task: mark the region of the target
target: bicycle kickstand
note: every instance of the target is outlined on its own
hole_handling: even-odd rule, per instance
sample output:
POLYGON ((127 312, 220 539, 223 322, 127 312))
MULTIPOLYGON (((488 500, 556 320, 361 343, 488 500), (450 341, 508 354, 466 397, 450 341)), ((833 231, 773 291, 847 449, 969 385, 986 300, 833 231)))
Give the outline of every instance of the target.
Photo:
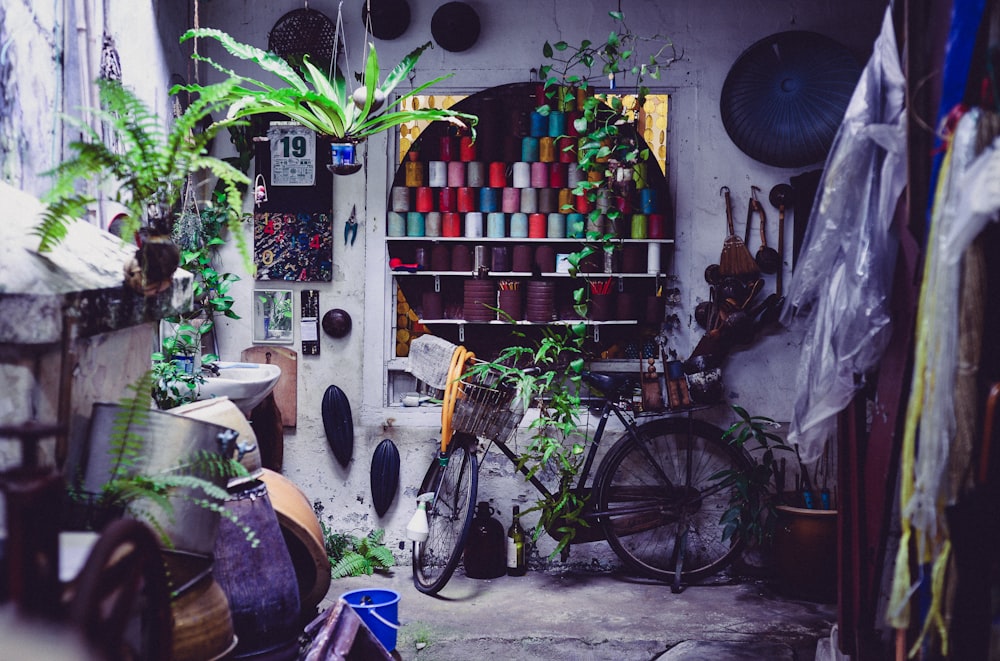
POLYGON ((686 528, 679 541, 679 548, 677 549, 674 576, 674 580, 671 586, 671 593, 678 594, 682 592, 686 586, 683 586, 681 582, 682 571, 686 550, 686 541, 688 532, 686 528))

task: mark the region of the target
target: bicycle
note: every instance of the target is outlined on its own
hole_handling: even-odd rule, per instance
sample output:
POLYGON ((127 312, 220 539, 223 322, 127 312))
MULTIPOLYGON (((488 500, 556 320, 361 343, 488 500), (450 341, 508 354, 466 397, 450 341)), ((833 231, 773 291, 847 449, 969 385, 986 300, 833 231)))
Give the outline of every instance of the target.
MULTIPOLYGON (((591 510, 586 520, 597 525, 618 557, 630 568, 647 577, 670 583, 676 593, 681 586, 715 574, 732 561, 742 549, 742 539, 723 539, 722 514, 729 508, 731 491, 722 487, 717 474, 726 470, 748 470, 752 464, 745 452, 724 442, 722 429, 691 416, 691 410, 681 412, 683 416, 663 417, 641 424, 618 404, 621 395, 631 388, 629 381, 603 374, 584 372, 583 380, 603 397, 599 418, 576 488, 590 493, 591 510), (601 461, 590 486, 585 486, 612 414, 625 429, 601 461)), ((412 545, 413 584, 421 592, 434 595, 445 586, 458 565, 471 524, 478 486, 477 439, 482 438, 497 446, 516 467, 519 458, 507 445, 525 412, 513 388, 491 378, 461 379, 463 365, 474 356, 458 346, 452 360, 442 414, 442 438, 440 451, 430 464, 420 487, 420 497, 427 500, 428 538, 412 545)), ((521 465, 519 469, 543 496, 552 495, 544 484, 521 465)))

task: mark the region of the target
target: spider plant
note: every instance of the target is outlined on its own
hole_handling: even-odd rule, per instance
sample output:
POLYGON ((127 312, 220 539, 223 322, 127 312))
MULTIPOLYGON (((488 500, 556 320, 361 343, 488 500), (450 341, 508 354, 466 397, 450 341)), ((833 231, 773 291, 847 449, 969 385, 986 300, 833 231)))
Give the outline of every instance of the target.
POLYGON ((183 197, 191 175, 203 170, 219 178, 226 192, 225 202, 231 209, 228 225, 248 269, 252 271, 252 260, 240 225, 242 198, 238 186, 249 184, 246 175, 226 162, 208 155, 207 145, 217 131, 236 122, 227 120, 213 124, 206 131, 199 130, 206 118, 225 109, 233 83, 222 83, 194 99, 168 126, 128 88, 115 80, 99 80, 101 108, 87 111, 103 123, 110 136, 106 141, 90 123, 70 119, 82 130, 84 138, 70 144, 73 155, 48 173, 56 180, 45 198, 48 207, 34 233, 40 238, 39 251, 49 251, 65 238, 69 224, 84 215, 97 198, 90 190, 92 184, 105 191, 105 198, 123 204, 128 211, 121 236, 130 239, 145 223, 154 234, 169 235, 174 216, 183 197))
MULTIPOLYGON (((369 43, 364 73, 359 78, 364 85, 354 92, 339 67, 334 66, 331 77, 304 56, 299 71, 282 57, 240 42, 221 30, 209 28, 188 30, 181 38, 181 42, 194 37, 216 39, 232 56, 255 63, 263 70, 280 78, 287 86, 274 87, 248 76, 243 76, 205 56, 194 55, 194 59, 203 60, 237 83, 227 91, 231 105, 227 118, 232 119, 267 113, 278 113, 316 132, 340 141, 358 141, 406 122, 443 120, 474 132, 477 116, 446 109, 424 108, 409 110, 392 109, 411 97, 451 76, 450 74, 436 78, 391 101, 389 95, 412 71, 423 51, 432 46, 430 41, 413 50, 380 81, 380 64, 374 44, 369 43)), ((187 85, 183 90, 201 93, 213 86, 187 85)))

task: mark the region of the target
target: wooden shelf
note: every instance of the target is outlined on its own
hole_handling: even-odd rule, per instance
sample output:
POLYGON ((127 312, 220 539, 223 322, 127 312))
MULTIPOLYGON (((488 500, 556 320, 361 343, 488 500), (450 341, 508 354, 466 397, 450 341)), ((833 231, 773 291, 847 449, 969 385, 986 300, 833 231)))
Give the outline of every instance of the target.
MULTIPOLYGON (((609 278, 653 278, 666 275, 662 273, 578 273, 575 277, 583 280, 603 280, 609 278)), ((392 271, 394 277, 430 276, 444 276, 475 277, 475 272, 459 271, 430 271, 392 271)), ((509 278, 532 277, 532 273, 528 272, 498 271, 486 273, 488 278, 509 278)), ((552 277, 559 278, 566 278, 573 277, 569 273, 551 272, 541 273, 541 277, 548 278, 552 277)))
MULTIPOLYGON (((583 238, 551 238, 487 237, 418 237, 405 236, 401 237, 386 237, 386 241, 401 242, 448 242, 471 243, 582 243, 601 244, 600 240, 590 240, 583 238)), ((673 237, 668 239, 611 239, 610 244, 648 244, 652 243, 665 244, 675 244, 673 237)))

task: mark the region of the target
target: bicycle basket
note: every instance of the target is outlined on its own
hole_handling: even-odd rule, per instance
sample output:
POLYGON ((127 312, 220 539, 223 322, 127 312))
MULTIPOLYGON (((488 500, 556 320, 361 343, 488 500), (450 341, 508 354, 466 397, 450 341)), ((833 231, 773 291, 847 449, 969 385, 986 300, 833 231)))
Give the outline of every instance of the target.
POLYGON ((516 384, 505 380, 500 372, 492 370, 462 379, 452 418, 453 431, 462 432, 492 441, 505 442, 511 437, 525 414, 523 399, 518 396, 516 384))

